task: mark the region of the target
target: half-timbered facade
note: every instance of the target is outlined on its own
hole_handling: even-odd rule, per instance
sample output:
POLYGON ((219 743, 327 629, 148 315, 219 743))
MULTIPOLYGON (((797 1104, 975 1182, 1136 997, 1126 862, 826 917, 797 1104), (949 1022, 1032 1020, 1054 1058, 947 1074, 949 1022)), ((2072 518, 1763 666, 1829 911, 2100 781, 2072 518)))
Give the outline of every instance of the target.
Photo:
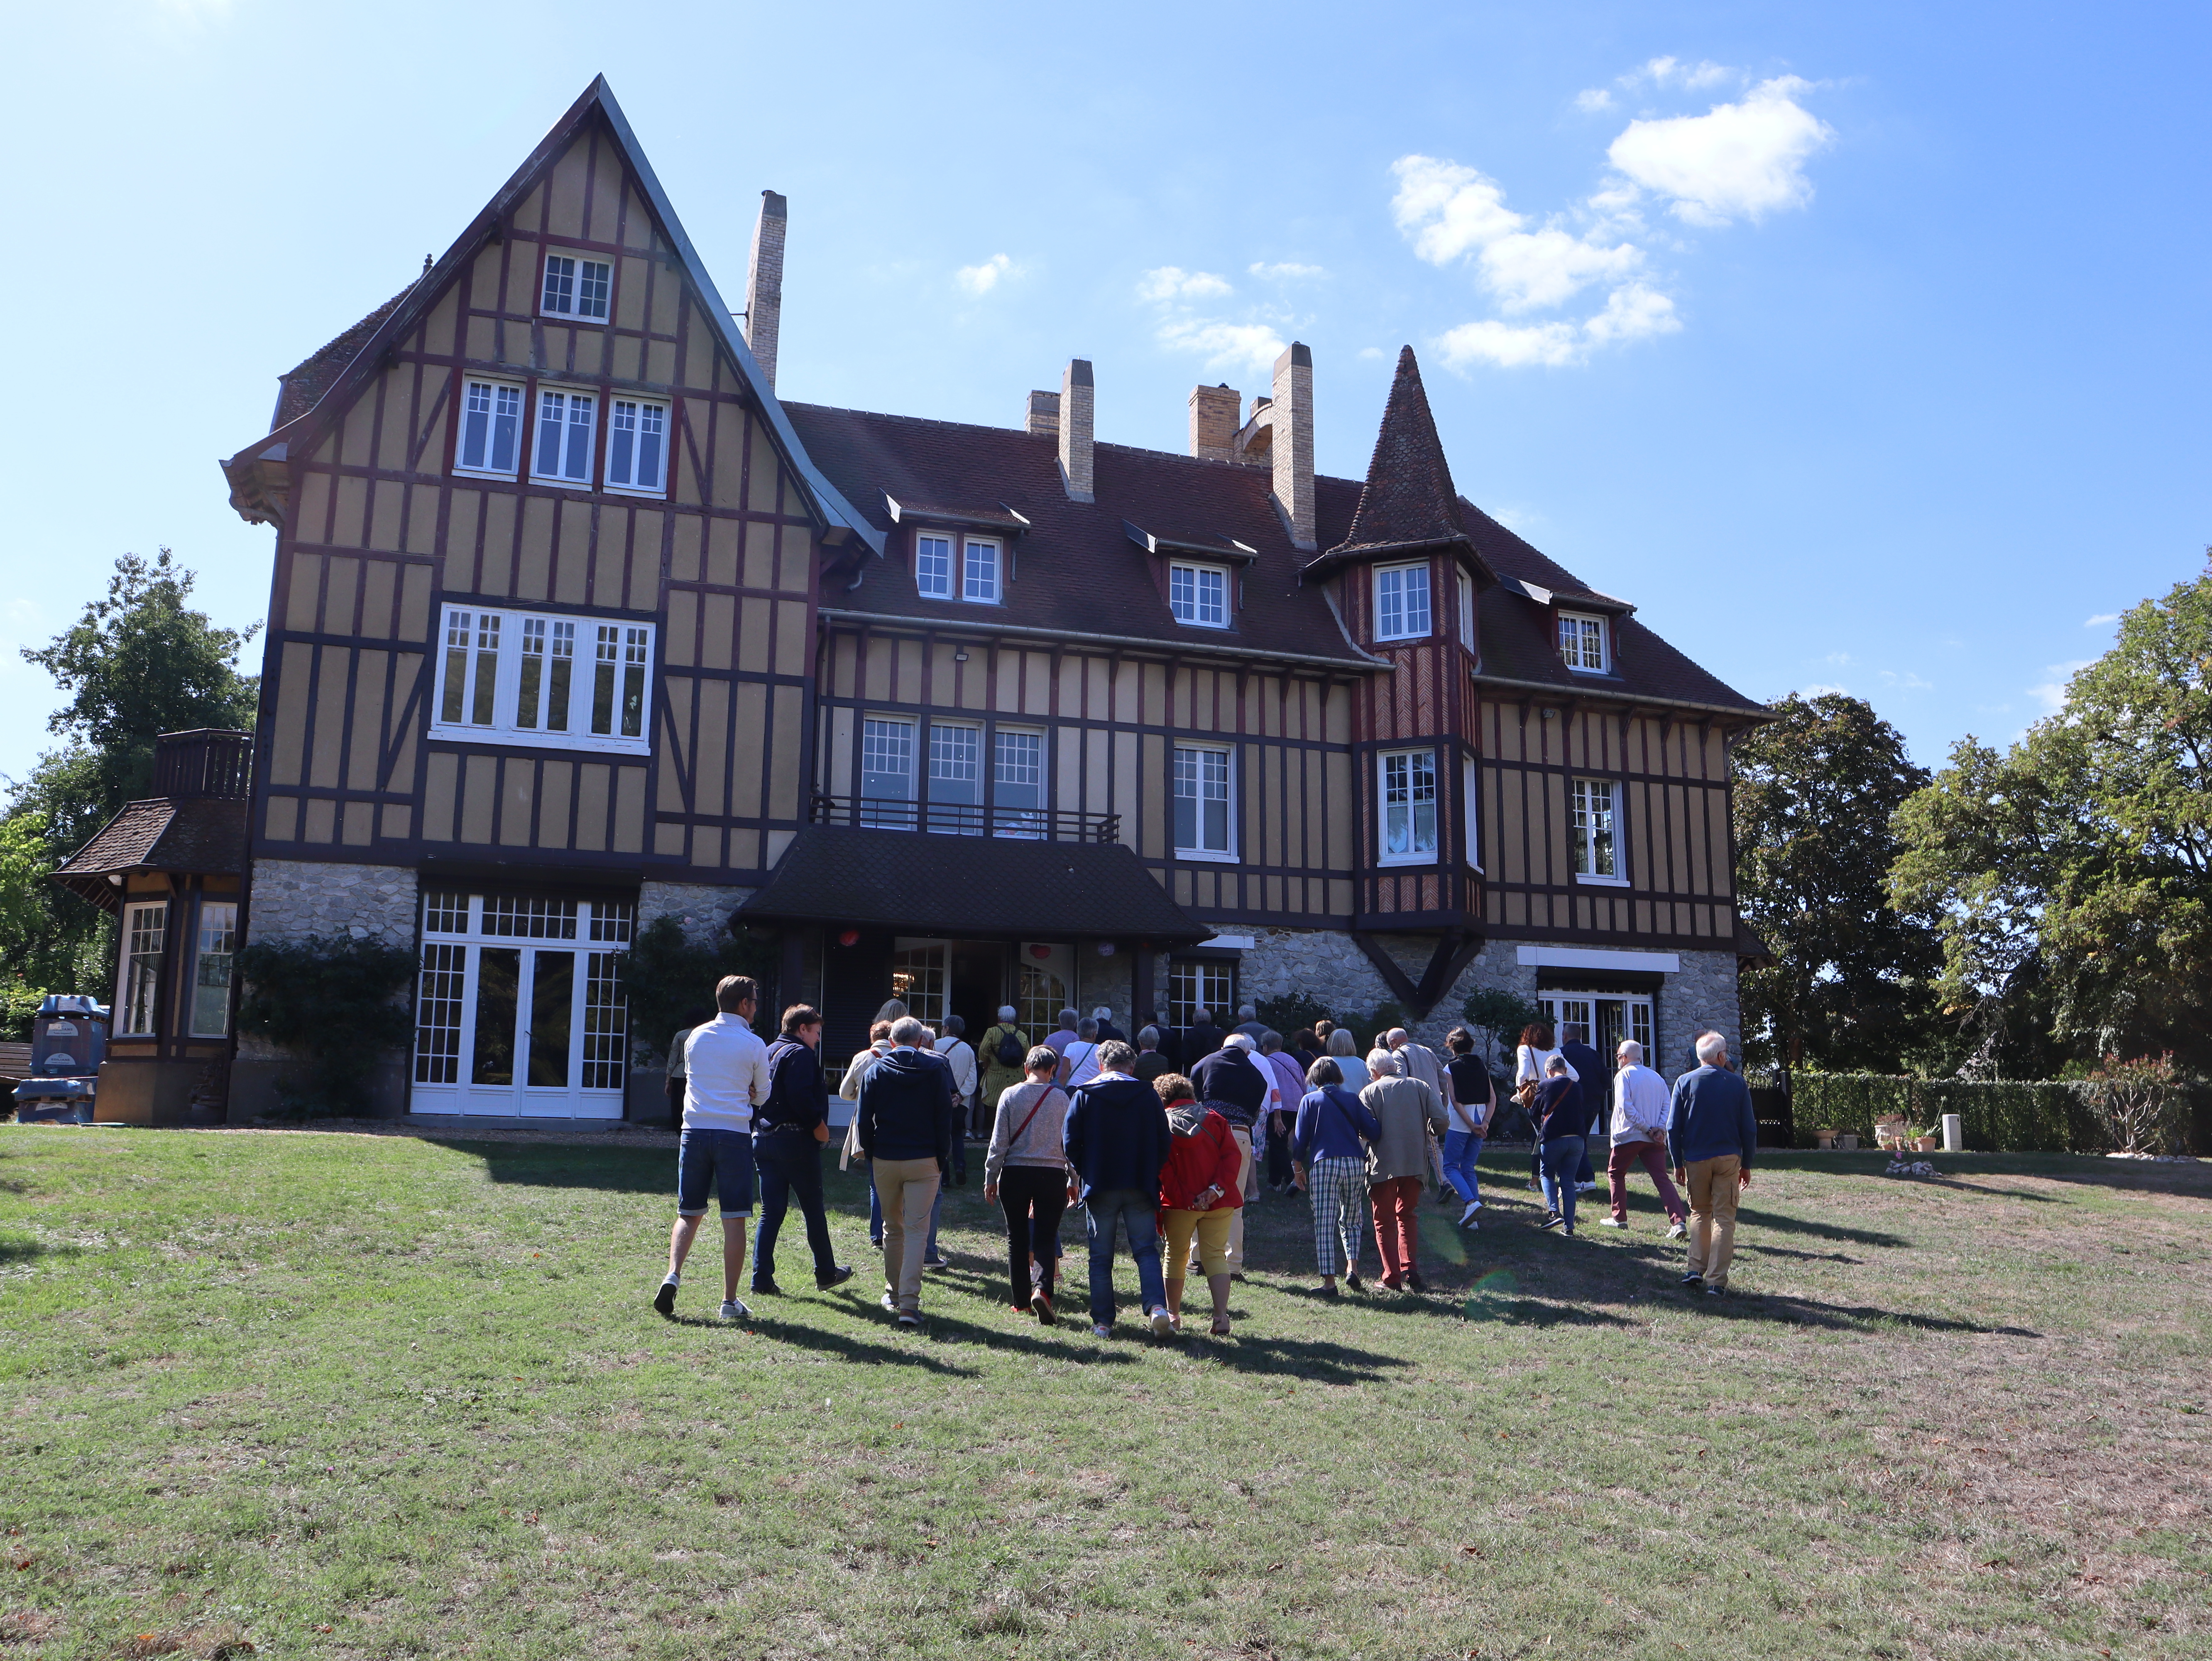
MULTIPOLYGON (((224 464, 234 506, 277 538, 252 802, 248 935, 371 933, 420 951, 416 1043, 395 1110, 617 1117, 637 1069, 619 974, 634 930, 664 915, 700 936, 733 928, 778 940, 781 995, 824 1001, 836 1046, 894 989, 927 1013, 981 1016, 1011 1000, 1040 1028, 1066 1002, 1170 1017, 1299 990, 1360 1012, 1391 1000, 1441 1025, 1478 983, 1542 995, 1568 1020, 1658 1038, 1674 1062, 1696 1025, 1736 1025, 1727 745, 1762 713, 1456 495, 1410 350, 1402 356, 1364 480, 1316 475, 1310 356, 1294 345, 1249 412, 1227 387, 1194 392, 1188 455, 1097 442, 1085 362, 1003 429, 779 402, 774 390, 785 204, 765 192, 740 332, 603 81, 596 83, 420 280, 285 377, 272 429, 224 464)), ((233 1111, 255 1106, 283 1058, 241 1054, 233 1111)))

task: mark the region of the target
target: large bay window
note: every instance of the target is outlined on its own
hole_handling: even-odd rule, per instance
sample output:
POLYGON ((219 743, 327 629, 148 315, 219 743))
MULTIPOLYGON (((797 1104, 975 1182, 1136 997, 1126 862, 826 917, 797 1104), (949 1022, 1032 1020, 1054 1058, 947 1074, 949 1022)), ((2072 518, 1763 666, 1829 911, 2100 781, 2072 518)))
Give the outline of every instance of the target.
POLYGON ((1626 880, 1620 869, 1616 827, 1615 787, 1612 781, 1577 777, 1572 782, 1571 823, 1574 869, 1580 881, 1620 883, 1626 880))
POLYGON ((1435 751, 1425 749, 1381 752, 1377 757, 1380 809, 1379 862, 1385 864, 1433 863, 1437 855, 1437 783, 1435 751))
POLYGON ((433 738, 491 740, 523 745, 645 753, 653 625, 448 605, 445 611, 433 738))

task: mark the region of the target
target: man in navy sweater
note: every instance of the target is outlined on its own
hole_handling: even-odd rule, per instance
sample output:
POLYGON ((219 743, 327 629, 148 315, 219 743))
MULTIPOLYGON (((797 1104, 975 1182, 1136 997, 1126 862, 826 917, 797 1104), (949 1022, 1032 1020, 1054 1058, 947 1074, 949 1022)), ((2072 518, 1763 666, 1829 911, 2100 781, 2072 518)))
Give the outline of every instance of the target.
POLYGON ((1109 1337, 1115 1314, 1113 1263, 1116 1232, 1125 1232, 1139 1276, 1141 1306, 1156 1336, 1166 1337, 1172 1329, 1166 1301, 1157 1221, 1160 1174, 1170 1151, 1170 1129, 1164 1106, 1152 1086, 1133 1076, 1135 1052, 1118 1040, 1099 1046, 1100 1076, 1070 1092, 1074 1101, 1065 1119, 1063 1143, 1086 1208, 1090 1261, 1090 1301, 1095 1335, 1109 1337))
POLYGON ((1724 1293, 1732 1253, 1739 1193, 1750 1183, 1757 1143, 1756 1114, 1747 1083, 1727 1066, 1725 1039, 1718 1032, 1705 1032, 1696 1040, 1696 1052, 1701 1065, 1676 1080, 1670 1104, 1667 1140, 1676 1164, 1675 1181, 1689 1196, 1692 1220, 1684 1287, 1717 1296, 1724 1293))
POLYGON ((928 1034, 923 1023, 909 1015, 894 1022, 890 1036, 893 1048, 868 1068, 859 1087, 855 1139, 860 1153, 869 1159, 884 1220, 885 1306, 903 1327, 920 1327, 919 1294, 932 1208, 949 1165, 954 1109, 949 1068, 937 1054, 922 1050, 928 1034))

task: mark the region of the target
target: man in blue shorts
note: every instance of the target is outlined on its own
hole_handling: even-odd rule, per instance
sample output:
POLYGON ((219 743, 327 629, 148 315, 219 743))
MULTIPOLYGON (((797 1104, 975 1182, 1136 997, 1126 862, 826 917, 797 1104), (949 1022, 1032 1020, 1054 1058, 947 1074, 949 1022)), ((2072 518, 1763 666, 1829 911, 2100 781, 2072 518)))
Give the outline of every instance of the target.
POLYGON ((678 1213, 672 1232, 668 1271, 653 1301, 662 1316, 672 1316, 684 1262, 706 1213, 710 1190, 719 1196, 725 1246, 725 1297, 719 1313, 725 1321, 747 1318, 751 1311, 737 1297, 744 1263, 747 1226, 752 1214, 756 1182, 751 1139, 753 1110, 767 1101, 772 1085, 766 1044, 749 1026, 757 1002, 757 986, 749 977, 726 977, 716 988, 717 1018, 692 1030, 685 1044, 687 1086, 678 1158, 678 1213))

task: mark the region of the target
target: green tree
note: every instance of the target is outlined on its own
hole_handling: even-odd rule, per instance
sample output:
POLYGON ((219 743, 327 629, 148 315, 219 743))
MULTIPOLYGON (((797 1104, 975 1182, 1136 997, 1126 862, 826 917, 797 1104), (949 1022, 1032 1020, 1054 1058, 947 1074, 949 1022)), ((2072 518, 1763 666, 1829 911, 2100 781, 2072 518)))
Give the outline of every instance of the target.
POLYGON ((2002 753, 1969 737, 1954 748, 1950 765, 1902 807, 1895 823, 1902 848, 1891 879, 1899 904, 1936 911, 1944 950, 1942 988, 1954 1007, 1983 1010, 1992 1032, 2024 998, 2040 1000, 2039 1022, 2077 1060, 2173 1051, 2186 1068, 2201 1073, 2212 1064, 2212 563, 2203 575, 2128 612, 2112 650, 2072 678, 2063 706, 2002 753))
POLYGON ((1929 782, 1928 773, 1911 764, 1902 736, 1864 701, 1836 692, 1792 696, 1770 705, 1777 718, 1736 746, 1735 810, 1740 904, 1744 918, 1768 945, 1777 962, 1744 975, 1741 991, 1748 1062, 1784 1069, 1898 1071, 1905 1051, 1926 1033, 1935 1012, 1930 984, 1941 964, 1941 946, 1922 912, 1893 904, 1887 878, 1899 851, 1890 823, 1897 810, 1929 782))

